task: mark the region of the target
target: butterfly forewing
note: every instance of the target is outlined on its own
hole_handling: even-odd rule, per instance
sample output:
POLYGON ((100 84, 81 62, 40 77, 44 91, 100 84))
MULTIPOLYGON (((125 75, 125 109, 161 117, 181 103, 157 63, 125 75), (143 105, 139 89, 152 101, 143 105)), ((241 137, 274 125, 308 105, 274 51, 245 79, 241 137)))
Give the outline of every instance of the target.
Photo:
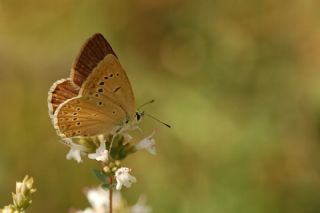
MULTIPOLYGON (((132 119, 135 113, 135 108, 134 97, 130 83, 127 77, 125 72, 121 66, 117 58, 114 55, 110 54, 104 58, 92 72, 92 73, 82 87, 79 94, 83 96, 92 96, 107 102, 111 101, 122 108, 126 115, 123 120, 127 119, 128 120, 132 119)), ((105 107, 106 113, 110 110, 105 107)))
POLYGON ((71 74, 71 78, 74 83, 79 86, 81 86, 93 70, 104 57, 109 54, 112 54, 116 56, 110 45, 106 40, 101 34, 97 33, 87 40, 87 41, 83 46, 79 54, 73 64, 71 74))

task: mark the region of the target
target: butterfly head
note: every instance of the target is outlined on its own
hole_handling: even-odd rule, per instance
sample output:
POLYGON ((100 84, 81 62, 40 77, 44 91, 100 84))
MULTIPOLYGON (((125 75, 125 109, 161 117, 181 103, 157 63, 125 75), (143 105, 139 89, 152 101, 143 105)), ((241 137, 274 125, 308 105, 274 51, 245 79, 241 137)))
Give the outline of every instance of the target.
POLYGON ((141 111, 136 111, 136 112, 135 116, 136 114, 135 118, 138 123, 142 118, 144 115, 144 111, 140 112, 141 111))
POLYGON ((169 128, 171 128, 171 125, 170 125, 166 123, 165 123, 157 118, 149 114, 144 111, 136 111, 135 121, 138 123, 145 115, 158 122, 168 127, 169 128))

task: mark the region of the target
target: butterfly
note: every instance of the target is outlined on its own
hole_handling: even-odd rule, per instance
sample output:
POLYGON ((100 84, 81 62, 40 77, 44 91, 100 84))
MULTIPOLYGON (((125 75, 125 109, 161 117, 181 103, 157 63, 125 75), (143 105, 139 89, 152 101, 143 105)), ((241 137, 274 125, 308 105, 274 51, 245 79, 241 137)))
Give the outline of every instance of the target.
POLYGON ((87 40, 73 64, 71 70, 70 77, 56 81, 49 90, 48 95, 48 101, 49 115, 59 136, 64 138, 83 137, 89 137, 101 134, 120 131, 125 126, 138 120, 141 118, 141 113, 136 112, 134 94, 129 80, 116 55, 110 45, 102 34, 97 33, 87 40))

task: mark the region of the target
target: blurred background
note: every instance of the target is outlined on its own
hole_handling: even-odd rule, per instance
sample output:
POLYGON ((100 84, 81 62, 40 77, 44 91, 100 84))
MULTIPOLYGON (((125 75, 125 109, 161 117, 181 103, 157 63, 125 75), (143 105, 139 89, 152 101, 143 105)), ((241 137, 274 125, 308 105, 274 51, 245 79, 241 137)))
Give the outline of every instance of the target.
POLYGON ((81 208, 89 206, 82 190, 87 186, 95 186, 98 182, 90 170, 97 166, 95 162, 88 160, 81 164, 64 159, 69 148, 62 145, 52 126, 47 113, 47 91, 54 81, 68 76, 71 65, 84 41, 94 33, 101 32, 108 39, 126 71, 133 86, 138 105, 154 98, 156 103, 147 107, 147 111, 174 127, 170 130, 145 117, 142 127, 147 135, 157 128, 156 138, 158 154, 154 157, 143 151, 127 158, 124 164, 132 169, 139 182, 122 192, 130 204, 135 203, 140 194, 145 194, 155 213, 170 212, 217 212, 222 213, 255 212, 319 212, 320 206, 320 40, 320 2, 312 0, 249 0, 245 1, 173 0, 122 0, 118 1, 96 0, 58 0, 52 1, 30 0, 0 0, 0 136, 0 206, 10 203, 16 180, 21 180, 25 174, 33 175, 38 190, 33 199, 29 212, 68 212, 70 207, 81 208))

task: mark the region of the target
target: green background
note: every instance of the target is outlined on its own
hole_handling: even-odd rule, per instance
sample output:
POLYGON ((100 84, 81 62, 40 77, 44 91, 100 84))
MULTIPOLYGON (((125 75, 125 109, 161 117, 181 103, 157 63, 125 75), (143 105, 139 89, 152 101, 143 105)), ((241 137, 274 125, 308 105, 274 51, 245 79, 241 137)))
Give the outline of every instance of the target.
POLYGON ((64 159, 69 148, 62 145, 51 124, 47 112, 47 91, 54 81, 68 76, 71 65, 84 41, 95 32, 102 32, 113 47, 128 75, 133 87, 138 105, 155 98, 156 103, 147 107, 147 111, 174 127, 170 130, 147 118, 140 124, 146 135, 157 129, 156 137, 158 154, 154 157, 145 152, 140 152, 127 158, 123 164, 131 168, 138 181, 132 188, 123 190, 125 197, 131 205, 135 203, 140 194, 145 194, 155 213, 170 212, 268 213, 273 212, 319 212, 320 206, 320 70, 320 2, 310 0, 249 0, 245 1, 201 0, 194 1, 172 0, 151 1, 147 0, 56 0, 52 1, 30 0, 0 0, 0 207, 11 202, 10 192, 14 190, 16 180, 21 180, 26 173, 33 176, 38 190, 33 199, 29 212, 67 212, 70 207, 81 208, 89 206, 82 192, 84 187, 94 186, 98 183, 90 170, 98 165, 90 159, 81 164, 64 159))

